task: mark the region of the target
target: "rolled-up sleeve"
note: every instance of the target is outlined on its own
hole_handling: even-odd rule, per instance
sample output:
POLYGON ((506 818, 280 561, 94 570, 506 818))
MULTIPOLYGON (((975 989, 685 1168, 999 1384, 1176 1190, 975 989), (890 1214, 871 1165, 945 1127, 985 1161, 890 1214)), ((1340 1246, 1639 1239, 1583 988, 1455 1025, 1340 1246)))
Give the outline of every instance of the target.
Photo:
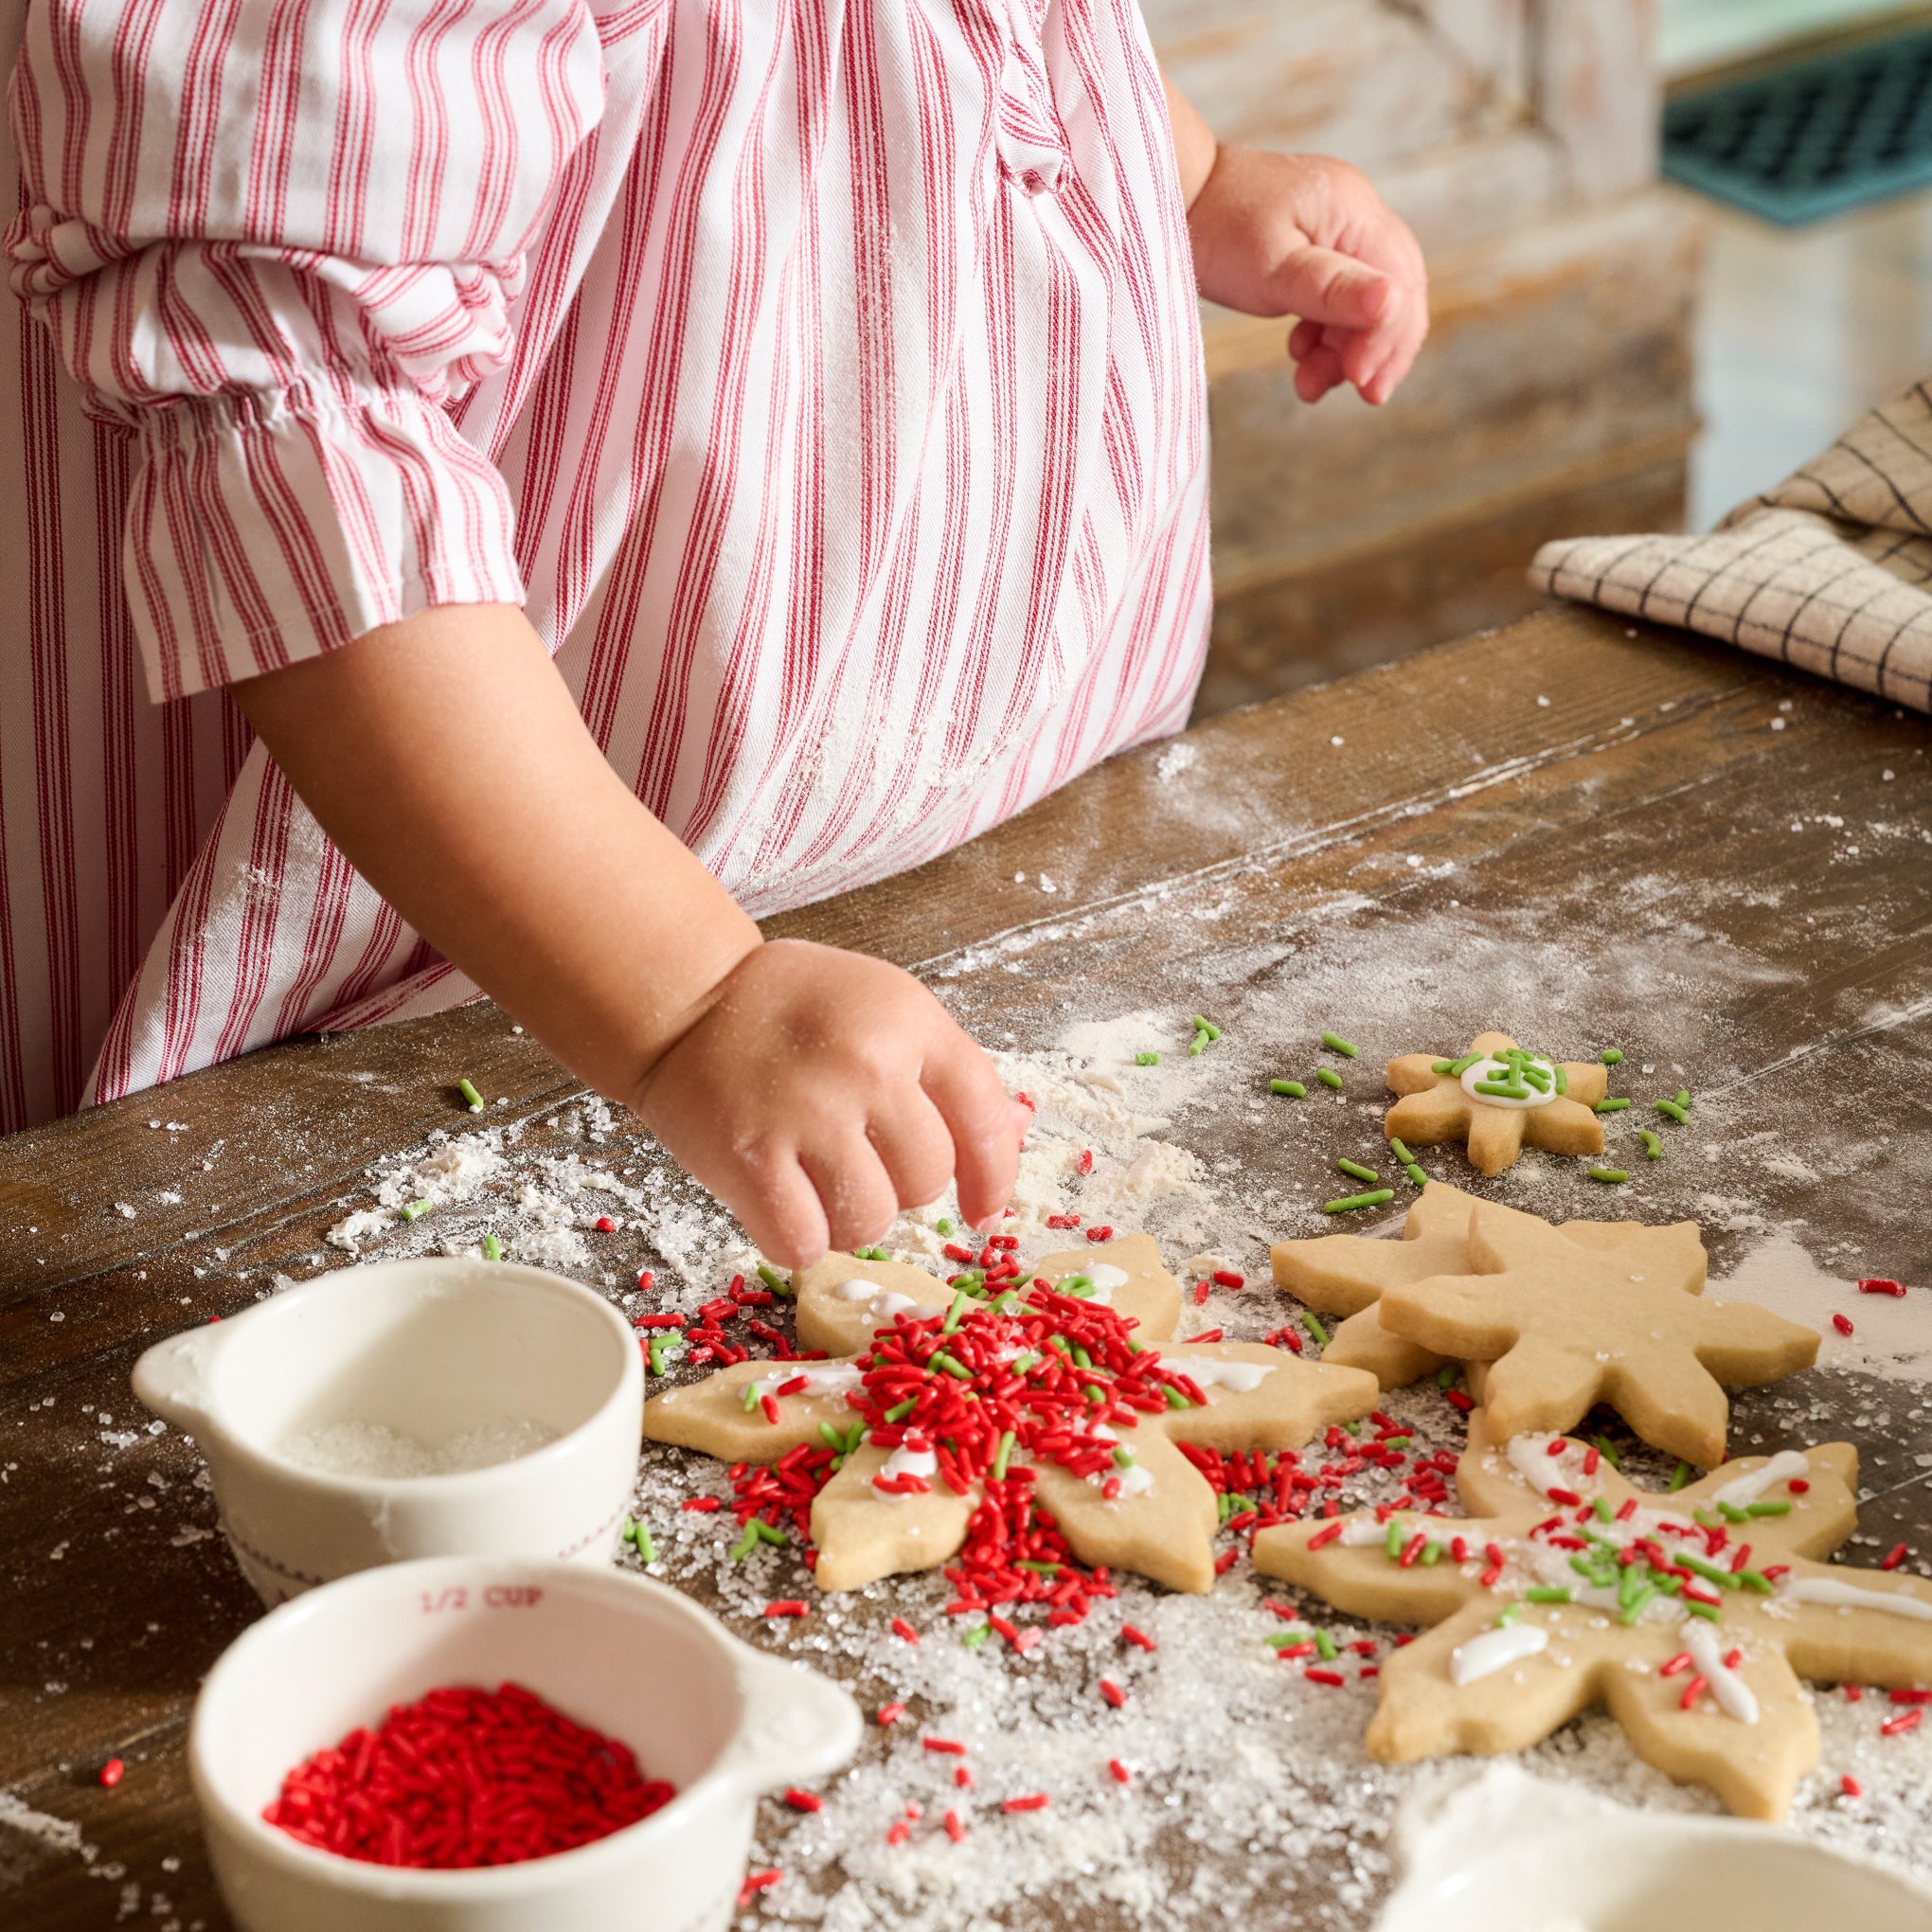
POLYGON ((572 156, 590 135, 603 106, 599 32, 586 0, 33 0, 9 98, 25 203, 5 237, 12 282, 98 414, 125 425, 138 440, 122 545, 125 583, 152 691, 160 700, 248 677, 317 654, 430 604, 521 600, 510 497, 492 465, 452 427, 444 403, 509 356, 526 250, 572 156))

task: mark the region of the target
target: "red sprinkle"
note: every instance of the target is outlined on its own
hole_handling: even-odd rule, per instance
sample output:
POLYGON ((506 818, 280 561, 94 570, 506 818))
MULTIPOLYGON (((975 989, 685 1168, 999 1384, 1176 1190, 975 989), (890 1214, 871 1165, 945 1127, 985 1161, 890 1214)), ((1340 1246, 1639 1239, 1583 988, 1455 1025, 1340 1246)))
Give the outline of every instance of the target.
POLYGON ((781 1600, 769 1602, 762 1613, 767 1619, 778 1619, 783 1618, 803 1619, 809 1616, 809 1607, 804 1601, 796 1600, 781 1600))
POLYGON ((586 1845, 653 1815, 675 1795, 671 1783, 643 1778, 630 1746, 577 1723, 517 1683, 508 1681, 494 1690, 456 1685, 431 1690, 413 1703, 393 1705, 378 1728, 357 1728, 290 1771, 262 1815, 266 1822, 307 1845, 360 1861, 395 1867, 450 1869, 513 1864, 586 1845))
POLYGON ((616 1231, 616 1221, 611 1217, 607 1215, 599 1217, 595 1224, 596 1230, 601 1233, 610 1233, 616 1231))
POLYGON ((1796 1477, 1789 1480, 1787 1487, 1791 1493, 1799 1494, 1808 1494, 1811 1485, 1807 1479, 1800 1477, 1796 1477))
POLYGON ((782 1869, 776 1869, 748 1875, 739 1892, 737 1903, 741 1908, 759 1893, 778 1884, 783 1877, 782 1869))
POLYGON ((1677 1654, 1660 1667, 1658 1674, 1662 1677, 1668 1678, 1673 1676, 1690 1668, 1692 1661, 1689 1652, 1677 1654))
POLYGON ((1127 1700, 1125 1692, 1111 1680, 1102 1678, 1099 1686, 1100 1693, 1107 1703, 1117 1709, 1122 1708, 1127 1700))
POLYGON ((906 1706, 902 1702, 895 1701, 882 1705, 877 1713, 877 1721, 882 1726, 893 1725, 905 1715, 906 1706))
POLYGON ((911 1834, 910 1824, 901 1819, 891 1827, 886 1835, 886 1842, 893 1847, 903 1846, 909 1840, 911 1834))
POLYGON ((930 1753, 963 1757, 968 1747, 960 1741, 934 1736, 927 1736, 921 1740, 923 1749, 930 1753))
POLYGON ((1009 1814, 1039 1811, 1047 1808, 1050 1802, 1048 1795, 1044 1793, 1034 1793, 1006 1799, 1002 1803, 1002 1811, 1009 1814))
POLYGON ((1343 1687, 1347 1679, 1338 1672, 1321 1668, 1311 1668, 1304 1672, 1304 1680, 1332 1687, 1343 1687))
POLYGON ((102 1786, 111 1789, 118 1785, 124 1775, 126 1767, 123 1759, 114 1756, 104 1762, 99 1770, 98 1782, 102 1786))
POLYGON ((636 1279, 636 1288, 642 1292, 651 1292, 654 1285, 654 1272, 647 1268, 639 1270, 636 1279))
POLYGON ((1046 1216, 1046 1225, 1048 1228, 1062 1229, 1077 1228, 1080 1225, 1082 1217, 1077 1214, 1063 1213, 1046 1216))
POLYGON ((961 1841, 965 1834, 965 1828, 956 1810, 949 1809, 944 1816, 944 1828, 950 1839, 956 1844, 961 1841))
POLYGON ((1282 1661, 1292 1661, 1316 1653, 1318 1647, 1313 1638, 1301 1642, 1282 1647, 1277 1654, 1279 1659, 1282 1661))
POLYGON ((716 1512, 722 1507, 719 1499, 715 1497, 693 1497, 684 1499, 680 1506, 682 1511, 689 1512, 707 1513, 716 1512))
POLYGON ((1562 1457, 1568 1445, 1566 1440, 1560 1437, 1551 1440, 1547 1446, 1546 1454, 1553 1458, 1562 1457))
POLYGON ((1690 1678, 1680 1699, 1680 1708, 1686 1711, 1693 1710, 1700 1696, 1707 1688, 1707 1678, 1700 1673, 1690 1678))
POLYGON ((1337 1520, 1331 1522, 1310 1538, 1306 1547, 1311 1550, 1318 1549, 1341 1537, 1345 1525, 1337 1520))
POLYGON ((816 1795, 794 1787, 783 1794, 784 1800, 792 1809, 804 1813, 818 1813, 822 1808, 823 1800, 816 1795))
POLYGON ((1905 1561, 1908 1553, 1908 1547, 1903 1542, 1893 1547, 1883 1560, 1880 1566, 1882 1570, 1892 1571, 1899 1567, 1905 1561))
POLYGON ((908 1643, 917 1644, 920 1640, 918 1632, 903 1619, 895 1618, 892 1621, 890 1627, 894 1633, 908 1643))
POLYGON ((1226 1289, 1237 1290, 1244 1287, 1244 1277, 1235 1270, 1224 1268, 1215 1270, 1210 1278, 1215 1283, 1226 1289))
POLYGON ((1130 1624, 1123 1624, 1121 1632, 1123 1639, 1150 1653, 1156 1649, 1155 1642, 1134 1625, 1130 1624))
POLYGON ((1118 1759, 1111 1759, 1108 1764, 1110 1774, 1116 1781, 1123 1785, 1131 1784, 1133 1775, 1123 1762, 1118 1759))
POLYGON ((1863 1797, 1863 1788, 1858 1780, 1850 1774, 1844 1774, 1841 1778, 1841 1792, 1845 1797, 1855 1799, 1863 1797))
POLYGON ((1086 1238, 1090 1243, 1104 1243, 1113 1239, 1114 1231, 1111 1225, 1092 1225, 1085 1230, 1086 1238))
POLYGON ((1870 1295, 1883 1295, 1903 1298, 1907 1292, 1905 1286, 1896 1280, 1884 1278, 1869 1278, 1859 1279, 1857 1286, 1860 1293, 1870 1295))
POLYGON ((1896 1705, 1922 1706, 1932 1702, 1932 1689, 1893 1689, 1889 1694, 1889 1701, 1896 1705))
POLYGON ((1853 1324, 1848 1316, 1841 1313, 1834 1313, 1832 1319, 1834 1327, 1842 1334, 1849 1336, 1854 1333, 1853 1324))
POLYGON ((1090 1174, 1094 1168, 1094 1158, 1091 1149, 1082 1149, 1077 1163, 1078 1172, 1082 1174, 1090 1174))
POLYGON ((1446 1400, 1455 1407, 1464 1413, 1471 1412, 1476 1405, 1473 1398, 1458 1388, 1445 1391, 1446 1400))
POLYGON ((1205 1279, 1196 1284, 1193 1298, 1196 1306, 1204 1306, 1208 1300, 1210 1293, 1210 1284, 1205 1279))
POLYGON ((1861 1702, 1864 1693, 1862 1687, 1854 1684, 1847 1684, 1842 1687, 1847 1702, 1856 1703, 1861 1702))
POLYGON ((1216 1328, 1186 1339, 1186 1345, 1190 1346, 1207 1345, 1222 1341, 1224 1337, 1224 1329, 1216 1328))
POLYGON ((1896 1735, 1915 1729, 1923 1722, 1924 1711, 1919 1708, 1905 1711, 1883 1723, 1880 1727, 1881 1734, 1887 1736, 1896 1735))
POLYGON ((972 1789, 974 1780, 970 1768, 963 1763, 955 1768, 954 1779, 956 1787, 962 1789, 972 1789))

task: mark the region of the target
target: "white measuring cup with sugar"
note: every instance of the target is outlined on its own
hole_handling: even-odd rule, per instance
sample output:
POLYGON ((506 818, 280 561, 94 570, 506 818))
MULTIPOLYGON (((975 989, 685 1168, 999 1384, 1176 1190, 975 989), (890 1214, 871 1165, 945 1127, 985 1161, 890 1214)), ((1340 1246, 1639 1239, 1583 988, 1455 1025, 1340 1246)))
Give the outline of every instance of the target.
POLYGON ((730 1922, 744 1871, 759 1795, 824 1777, 849 1760, 862 1734, 859 1712, 849 1694, 809 1670, 759 1654, 678 1593, 630 1573, 569 1564, 450 1557, 385 1566, 314 1590, 256 1623, 216 1661, 196 1703, 188 1744, 189 1766, 219 1888, 243 1932, 720 1932, 730 1922), (645 1776, 671 1780, 678 1794, 653 1816, 573 1851, 512 1865, 449 1870, 401 1869, 353 1860, 306 1845, 261 1817, 288 1772, 356 1727, 377 1725, 389 1707, 454 1683, 494 1687, 516 1681, 571 1717, 632 1746, 645 1776))
POLYGON ((134 1391, 149 1408, 191 1434, 206 1458, 225 1534, 240 1566, 266 1603, 275 1604, 338 1576, 411 1558, 458 1553, 608 1560, 614 1555, 635 1477, 641 1429, 643 1376, 639 1347, 620 1314, 581 1285, 530 1267, 462 1258, 431 1258, 335 1270, 281 1292, 234 1317, 181 1333, 149 1348, 134 1368, 134 1391), (385 1476, 307 1466, 285 1452, 292 1440, 340 1425, 375 1425, 431 1447, 509 1421, 550 1432, 552 1440, 515 1458, 454 1473, 385 1476))

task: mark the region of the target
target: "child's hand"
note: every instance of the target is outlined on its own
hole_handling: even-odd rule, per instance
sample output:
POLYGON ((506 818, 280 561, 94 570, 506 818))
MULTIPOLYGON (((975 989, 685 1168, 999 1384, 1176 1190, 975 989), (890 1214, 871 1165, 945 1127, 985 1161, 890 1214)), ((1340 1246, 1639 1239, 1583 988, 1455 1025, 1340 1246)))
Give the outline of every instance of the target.
POLYGON ((1297 394, 1311 403, 1346 382, 1372 405, 1385 402, 1406 375, 1428 331, 1426 274, 1421 250, 1407 226, 1389 211, 1361 171, 1338 160, 1223 146, 1190 212, 1200 292, 1212 300, 1253 315, 1299 317, 1289 340, 1297 394))
POLYGON ((733 969, 697 1019, 657 1061, 630 1100, 633 1107, 687 1170, 729 1207, 761 1252, 787 1266, 810 1265, 831 1246, 848 1249, 882 1241, 900 1208, 933 1202, 957 1172, 960 1214, 975 1226, 993 1224, 1008 1203, 1029 1114, 1004 1091, 990 1060, 917 979, 882 960, 801 941, 780 940, 759 945, 733 969))

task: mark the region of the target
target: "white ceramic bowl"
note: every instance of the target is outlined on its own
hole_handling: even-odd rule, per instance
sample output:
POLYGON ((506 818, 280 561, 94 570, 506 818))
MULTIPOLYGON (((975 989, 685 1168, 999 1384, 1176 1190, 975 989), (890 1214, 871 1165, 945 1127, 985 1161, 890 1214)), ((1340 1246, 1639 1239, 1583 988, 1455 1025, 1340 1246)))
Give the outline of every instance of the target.
POLYGON ((1786 1831, 1734 1819, 1607 1810, 1600 1819, 1576 1818, 1466 1849, 1466 1856, 1404 1886, 1376 1923, 1376 1932, 1673 1932, 1673 1928, 1733 1927, 1766 1932, 1927 1932, 1932 1926, 1932 1894, 1895 1872, 1786 1831))
POLYGON ((134 1390, 148 1407, 194 1435, 209 1469, 224 1531, 242 1569, 271 1605, 331 1579, 401 1559, 460 1553, 610 1560, 635 1476, 644 1396, 640 1349, 620 1314, 581 1285, 533 1268, 458 1258, 435 1258, 336 1270, 287 1290, 227 1320, 188 1330, 149 1349, 134 1366, 134 1390), (395 1477, 335 1475, 299 1466, 278 1452, 288 1438, 339 1422, 376 1422, 433 1445, 508 1417, 546 1423, 558 1439, 516 1459, 463 1473, 395 1477))
POLYGON ((190 1769, 219 1887, 243 1932, 713 1932, 728 1923, 742 1879, 756 1799, 761 1792, 823 1777, 848 1760, 861 1736, 859 1712, 847 1693, 806 1669, 760 1655, 672 1590, 631 1574, 554 1562, 448 1557, 384 1566, 308 1593, 255 1624, 216 1661, 195 1706, 188 1745, 190 1769), (377 1723, 390 1705, 454 1682, 493 1687, 510 1678, 572 1716, 631 1745, 646 1776, 669 1779, 679 1794, 653 1816, 587 1846, 517 1865, 460 1871, 399 1869, 349 1859, 307 1846, 261 1819, 288 1770, 357 1726, 377 1723))

